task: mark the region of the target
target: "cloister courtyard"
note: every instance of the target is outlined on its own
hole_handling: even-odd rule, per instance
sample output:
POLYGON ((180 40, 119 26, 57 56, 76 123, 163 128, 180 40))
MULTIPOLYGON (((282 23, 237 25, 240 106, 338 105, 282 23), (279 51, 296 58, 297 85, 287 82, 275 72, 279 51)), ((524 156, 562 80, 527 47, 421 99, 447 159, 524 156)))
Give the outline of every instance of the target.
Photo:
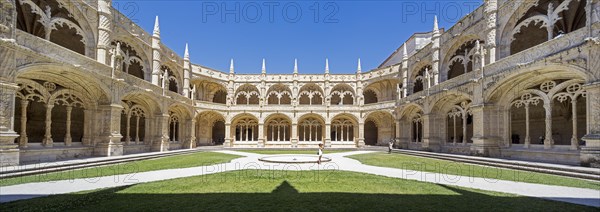
MULTIPOLYGON (((600 0, 485 0, 451 22, 442 14, 419 14, 422 22, 398 20, 404 8, 386 7, 369 2, 369 7, 355 7, 363 2, 340 2, 361 10, 348 19, 352 29, 339 34, 318 32, 319 41, 294 33, 295 39, 283 36, 272 39, 260 33, 273 34, 282 23, 269 23, 261 33, 251 32, 263 23, 244 29, 245 24, 188 26, 198 19, 173 20, 183 14, 193 17, 197 12, 182 12, 207 1, 186 1, 183 8, 178 0, 162 2, 176 9, 177 14, 166 12, 169 7, 160 7, 160 15, 130 17, 114 0, 0 0, 0 211, 405 211, 600 211, 600 0), (323 55, 328 47, 351 58, 350 62, 323 55), (391 53, 380 58, 378 43, 383 40, 391 53), (348 42, 341 48, 329 47, 326 39, 348 42), (362 23, 392 8, 391 16, 362 23), (296 50, 304 45, 323 47, 313 52, 296 50), (259 51, 274 55, 276 62, 268 58, 256 59, 259 51), (220 27, 227 26, 244 33, 219 32, 220 27), (257 60, 254 69, 239 61, 257 60), (324 155, 318 163, 317 146, 323 147, 324 155), (378 30, 355 29, 354 24, 373 27, 378 30), (218 53, 240 56, 222 59, 218 53), (362 13, 375 7, 377 14, 362 13), (168 43, 181 47, 177 52, 168 43), (290 54, 305 54, 298 59, 290 54)), ((293 23, 285 23, 286 29, 311 32, 293 23)), ((247 5, 256 3, 222 1, 220 5, 247 5)), ((135 1, 141 4, 152 4, 156 1, 135 1)), ((382 1, 400 7, 396 1, 382 1)))
POLYGON ((556 175, 479 165, 407 155, 399 152, 340 150, 327 150, 325 156, 333 160, 326 163, 272 163, 258 161, 263 157, 277 155, 315 155, 313 150, 206 150, 174 156, 87 168, 9 178, 0 180, 0 209, 4 211, 27 210, 66 211, 103 211, 107 210, 162 211, 185 210, 232 211, 355 211, 359 210, 380 211, 419 210, 490 211, 520 210, 524 208, 552 211, 597 211, 600 206, 600 181, 581 179, 556 175))

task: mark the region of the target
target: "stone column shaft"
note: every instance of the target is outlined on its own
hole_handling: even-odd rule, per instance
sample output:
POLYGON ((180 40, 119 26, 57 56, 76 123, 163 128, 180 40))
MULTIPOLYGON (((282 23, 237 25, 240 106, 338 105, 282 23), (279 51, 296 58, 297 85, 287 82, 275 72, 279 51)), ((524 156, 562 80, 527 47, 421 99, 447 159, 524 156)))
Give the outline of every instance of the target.
POLYGON ((544 145, 544 149, 552 149, 554 145, 554 142, 552 136, 553 135, 552 130, 552 103, 546 103, 544 104, 545 114, 545 134, 544 145))
POLYGON ((64 139, 65 146, 70 146, 72 145, 71 128, 71 120, 72 108, 71 106, 67 106, 66 109, 66 118, 67 118, 66 122, 66 126, 65 141, 64 139))
POLYGON ((19 148, 27 148, 28 144, 27 129, 27 109, 29 102, 30 101, 25 100, 21 100, 21 129, 19 141, 19 148))
POLYGON ((43 145, 46 147, 53 147, 53 141, 51 133, 51 127, 52 119, 51 121, 52 107, 53 109, 54 105, 48 105, 50 104, 46 105, 45 124, 45 133, 43 141, 43 145))

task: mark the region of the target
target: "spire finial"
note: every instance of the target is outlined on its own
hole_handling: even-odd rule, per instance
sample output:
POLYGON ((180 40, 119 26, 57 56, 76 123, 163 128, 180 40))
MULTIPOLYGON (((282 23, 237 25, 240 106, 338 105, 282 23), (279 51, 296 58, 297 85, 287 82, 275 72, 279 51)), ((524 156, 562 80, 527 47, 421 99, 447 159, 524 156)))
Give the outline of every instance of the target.
POLYGON ((154 36, 159 37, 160 37, 160 32, 159 21, 159 17, 157 16, 156 15, 154 29, 153 34, 154 36))
POLYGON ((438 15, 434 16, 434 27, 433 32, 439 32, 438 21, 437 16, 438 15))
POLYGON ((234 59, 232 58, 230 62, 230 74, 233 74, 234 72, 234 59))
POLYGON ((408 59, 407 48, 406 47, 406 43, 404 43, 403 46, 403 59, 408 59))
POLYGON ((297 74, 298 72, 298 66, 297 59, 295 59, 294 66, 294 74, 297 74))
POLYGON ((263 57, 262 63, 262 67, 261 72, 262 74, 266 74, 266 62, 264 58, 263 57))
POLYGON ((361 73, 362 71, 361 63, 361 59, 359 57, 358 60, 357 73, 361 73))
POLYGON ((189 61, 190 55, 189 57, 189 52, 188 43, 186 43, 185 48, 184 55, 184 59, 188 59, 189 61))
POLYGON ((328 74, 329 72, 329 65, 328 58, 326 58, 325 73, 328 74))

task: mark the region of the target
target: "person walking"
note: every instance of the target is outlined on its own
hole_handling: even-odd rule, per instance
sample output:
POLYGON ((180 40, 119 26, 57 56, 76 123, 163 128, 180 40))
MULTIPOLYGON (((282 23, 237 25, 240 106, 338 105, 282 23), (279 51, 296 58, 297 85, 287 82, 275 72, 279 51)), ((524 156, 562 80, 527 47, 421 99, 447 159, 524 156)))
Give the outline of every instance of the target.
POLYGON ((321 161, 323 153, 323 145, 324 144, 320 143, 317 145, 319 146, 318 153, 318 159, 317 164, 319 164, 320 166, 321 162, 321 161))
POLYGON ((391 154, 393 147, 393 145, 394 143, 392 138, 389 142, 388 147, 388 154, 391 154))

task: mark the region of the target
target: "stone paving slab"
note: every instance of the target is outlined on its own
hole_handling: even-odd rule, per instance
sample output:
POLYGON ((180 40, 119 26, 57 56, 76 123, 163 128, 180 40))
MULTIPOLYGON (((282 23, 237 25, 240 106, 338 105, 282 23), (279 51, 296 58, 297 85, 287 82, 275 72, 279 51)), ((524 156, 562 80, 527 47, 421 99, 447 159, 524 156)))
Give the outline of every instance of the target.
POLYGON ((331 158, 333 162, 320 164, 277 164, 261 162, 257 160, 265 155, 227 150, 215 152, 238 155, 245 157, 235 159, 228 163, 188 168, 162 170, 130 174, 84 179, 65 180, 53 182, 33 183, 0 187, 0 202, 7 202, 44 196, 107 188, 186 177, 197 176, 238 170, 251 169, 282 170, 340 170, 371 174, 389 177, 470 188, 548 199, 596 207, 600 207, 600 190, 536 184, 451 175, 445 175, 433 173, 365 165, 356 160, 344 157, 350 155, 370 153, 372 151, 360 151, 326 154, 324 155, 331 158))

